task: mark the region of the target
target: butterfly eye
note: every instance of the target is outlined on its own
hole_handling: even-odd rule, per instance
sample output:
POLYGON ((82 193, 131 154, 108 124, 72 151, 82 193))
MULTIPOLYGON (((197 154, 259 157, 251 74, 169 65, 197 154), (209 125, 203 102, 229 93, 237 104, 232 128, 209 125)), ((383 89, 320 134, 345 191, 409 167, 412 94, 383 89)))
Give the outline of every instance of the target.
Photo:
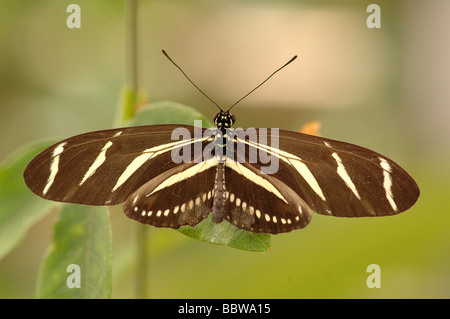
POLYGON ((217 112, 214 116, 214 123, 217 124, 218 123, 218 119, 220 112, 217 112))
POLYGON ((230 112, 231 121, 232 126, 236 121, 236 117, 232 114, 230 112))

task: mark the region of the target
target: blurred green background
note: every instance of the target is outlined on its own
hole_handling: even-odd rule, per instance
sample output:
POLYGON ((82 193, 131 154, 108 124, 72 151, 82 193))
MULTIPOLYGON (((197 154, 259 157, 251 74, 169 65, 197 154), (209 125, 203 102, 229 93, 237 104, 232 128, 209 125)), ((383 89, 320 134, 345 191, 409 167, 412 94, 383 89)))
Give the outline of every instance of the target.
MULTIPOLYGON (((314 214, 310 225, 306 229, 272 237, 272 252, 252 253, 195 241, 173 230, 150 228, 149 298, 450 298, 450 184, 450 109, 449 105, 450 61, 450 2, 443 0, 376 1, 381 8, 381 29, 369 29, 366 24, 368 1, 231 1, 227 0, 167 1, 143 1, 139 3, 138 35, 139 83, 150 101, 171 100, 192 106, 210 118, 217 110, 195 90, 161 54, 163 47, 204 91, 225 108, 233 103, 296 53, 300 58, 234 109, 238 127, 277 127, 297 131, 305 121, 318 120, 322 123, 321 135, 371 148, 395 160, 415 178, 422 192, 417 204, 403 214, 386 218, 340 219, 314 214), (381 288, 368 289, 366 267, 377 263, 381 268, 381 288)), ((0 0, 0 160, 22 145, 44 137, 63 138, 80 133, 112 127, 125 79, 127 42, 125 28, 124 1, 0 0), (67 7, 71 2, 81 6, 81 29, 66 28, 67 7)), ((49 245, 56 214, 49 214, 30 230, 22 244, 0 262, 0 298, 34 298, 39 266, 49 245)), ((114 207, 111 214, 113 229, 113 298, 131 298, 135 296, 136 222, 126 218, 120 207, 114 207)))

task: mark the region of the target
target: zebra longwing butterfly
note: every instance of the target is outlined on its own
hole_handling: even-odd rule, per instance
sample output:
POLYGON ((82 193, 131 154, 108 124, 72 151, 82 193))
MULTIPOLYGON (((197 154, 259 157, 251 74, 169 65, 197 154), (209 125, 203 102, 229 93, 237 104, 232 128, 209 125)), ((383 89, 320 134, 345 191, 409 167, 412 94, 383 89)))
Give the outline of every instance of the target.
MULTIPOLYGON (((178 228, 184 225, 194 226, 211 214, 213 223, 226 221, 246 231, 276 234, 306 227, 311 219, 311 210, 321 214, 345 217, 380 216, 394 215, 410 208, 418 199, 419 189, 414 180, 397 164, 386 157, 368 149, 351 144, 296 132, 274 129, 232 130, 235 118, 230 109, 297 57, 294 57, 226 111, 221 109, 214 118, 215 130, 183 125, 155 125, 112 129, 81 134, 59 142, 43 151, 30 162, 23 173, 27 186, 37 195, 50 200, 91 205, 114 205, 122 203, 127 216, 140 222, 158 227, 178 228), (267 156, 277 163, 269 173, 263 170, 269 168, 267 156), (178 133, 187 137, 180 140, 178 133)), ((200 92, 217 105, 195 85, 177 64, 163 51, 166 56, 200 92)))

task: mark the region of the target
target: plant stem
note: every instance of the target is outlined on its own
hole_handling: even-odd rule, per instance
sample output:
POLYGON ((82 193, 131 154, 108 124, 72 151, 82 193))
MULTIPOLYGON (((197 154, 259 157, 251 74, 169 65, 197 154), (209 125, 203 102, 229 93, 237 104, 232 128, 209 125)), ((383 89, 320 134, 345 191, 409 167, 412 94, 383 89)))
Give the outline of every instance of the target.
POLYGON ((147 271, 148 273, 147 264, 148 249, 147 240, 148 240, 147 236, 148 226, 143 224, 137 223, 137 244, 138 248, 137 255, 137 264, 136 287, 136 294, 137 298, 142 299, 147 298, 147 271))
MULTIPOLYGON (((134 116, 138 99, 138 59, 137 46, 138 40, 137 36, 138 14, 138 0, 127 0, 125 3, 126 16, 127 58, 127 74, 125 94, 121 117, 122 122, 126 121, 134 116)), ((142 299, 147 298, 147 267, 148 263, 147 256, 148 249, 147 240, 147 227, 136 222, 136 241, 137 239, 136 263, 137 267, 136 272, 136 297, 142 299)))
POLYGON ((136 107, 138 98, 138 74, 137 31, 138 17, 137 13, 138 9, 138 5, 137 0, 128 0, 125 2, 126 22, 126 86, 124 94, 124 101, 121 113, 121 121, 124 122, 133 117, 136 111, 136 107))

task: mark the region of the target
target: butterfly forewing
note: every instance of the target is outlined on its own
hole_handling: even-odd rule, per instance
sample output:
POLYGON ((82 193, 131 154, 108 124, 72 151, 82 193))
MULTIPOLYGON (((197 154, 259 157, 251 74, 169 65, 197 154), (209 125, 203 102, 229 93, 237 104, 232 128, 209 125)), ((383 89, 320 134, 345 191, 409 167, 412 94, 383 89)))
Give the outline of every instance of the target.
POLYGON ((72 137, 62 141, 48 148, 33 159, 28 165, 24 172, 24 178, 27 185, 34 193, 47 199, 59 201, 93 205, 112 205, 124 202, 132 192, 158 175, 179 165, 172 158, 171 150, 179 144, 194 148, 194 138, 190 140, 172 140, 171 133, 176 128, 185 128, 193 135, 194 127, 177 125, 156 125, 108 130, 88 133, 72 137))
MULTIPOLYGON (((255 148, 259 151, 266 151, 278 159, 279 166, 273 176, 282 181, 299 195, 316 213, 338 216, 348 217, 393 215, 406 210, 415 203, 419 195, 419 189, 414 181, 404 170, 391 160, 373 151, 351 144, 299 133, 281 130, 269 131, 267 141, 279 140, 279 147, 275 148, 263 141, 256 143, 250 139, 238 140, 247 144, 249 148, 255 148)), ((267 164, 258 162, 253 165, 259 169, 267 164)))

